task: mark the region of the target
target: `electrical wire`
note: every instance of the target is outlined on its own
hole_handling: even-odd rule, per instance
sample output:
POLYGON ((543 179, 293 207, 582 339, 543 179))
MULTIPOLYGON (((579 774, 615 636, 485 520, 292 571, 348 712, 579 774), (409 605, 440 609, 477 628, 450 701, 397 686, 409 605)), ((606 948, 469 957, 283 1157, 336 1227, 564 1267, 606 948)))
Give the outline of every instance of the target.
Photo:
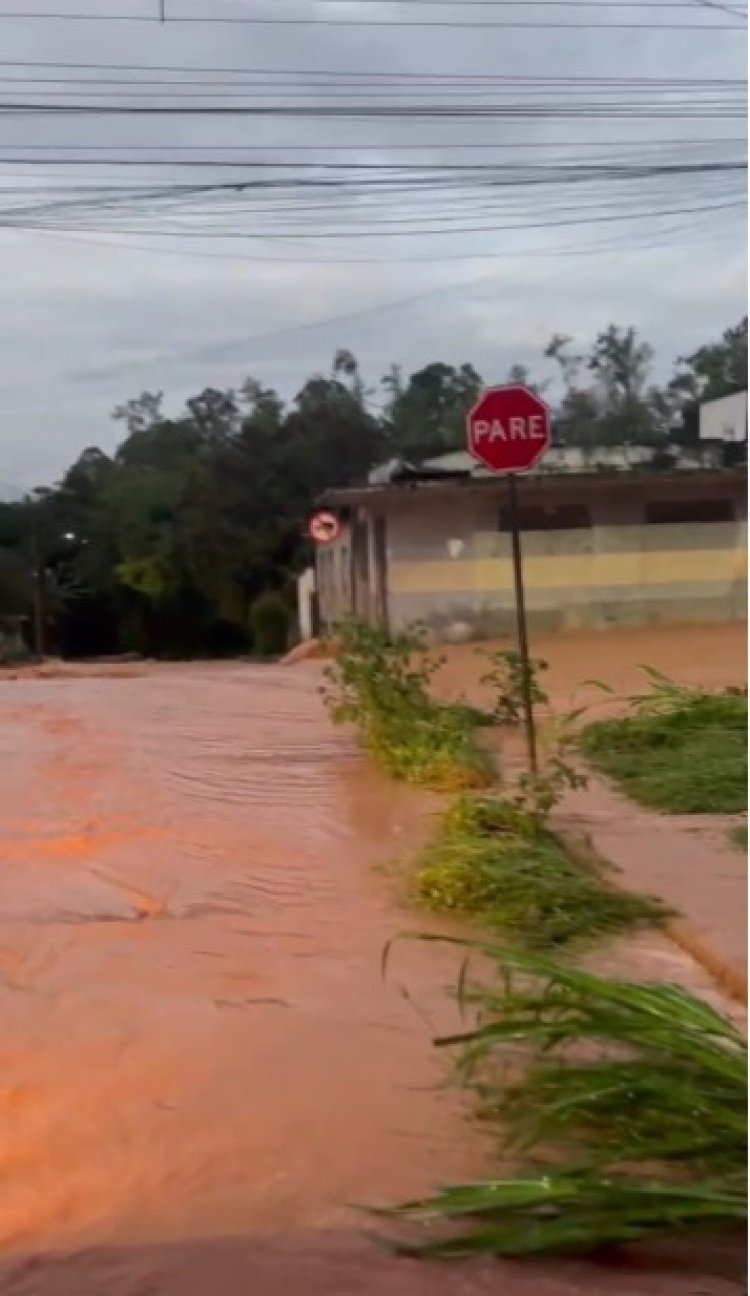
MULTIPOLYGON (((742 143, 738 138, 684 139, 480 141, 436 140, 342 142, 342 149, 366 153, 353 162, 336 157, 338 144, 226 145, 216 144, 75 144, 0 143, 0 165, 34 168, 26 184, 7 185, 10 177, 0 175, 0 222, 4 228, 83 230, 189 239, 372 239, 491 234, 615 220, 652 220, 667 216, 735 209, 741 199, 734 178, 747 167, 744 158, 705 156, 705 148, 742 143), (439 156, 441 149, 544 150, 554 154, 548 161, 369 161, 366 152, 401 148, 439 156), (145 178, 133 186, 125 178, 135 170, 191 169, 195 184, 145 178), (92 170, 92 183, 80 188, 69 172, 75 166, 92 170), (637 159, 607 152, 625 147, 639 150, 637 159), (314 152, 329 155, 306 160, 278 155, 314 152), (599 151, 599 156, 569 157, 569 149, 599 151), (119 170, 110 182, 99 173, 104 164, 119 170), (202 172, 221 169, 225 177, 212 181, 202 172), (310 212, 318 216, 317 228, 310 230, 310 212)), ((404 124, 506 123, 584 120, 719 120, 746 114, 741 78, 546 76, 358 70, 188 68, 9 61, 0 66, 30 69, 39 76, 0 78, 0 120, 135 117, 266 118, 284 121, 352 123, 363 120, 404 124), (181 71, 221 73, 220 81, 145 81, 144 74, 164 71, 170 78, 181 71), (55 69, 98 71, 97 77, 49 77, 55 69), (121 69, 136 76, 123 82, 100 74, 121 69)))
MULTIPOLYGON (((670 215, 679 215, 726 210, 745 206, 744 201, 740 198, 724 203, 654 209, 636 212, 618 212, 567 218, 561 220, 528 222, 487 226, 466 226, 451 230, 452 234, 473 234, 536 230, 595 223, 608 223, 670 215)), ((298 239, 303 231, 290 232, 273 229, 263 233, 253 230, 192 231, 186 229, 172 230, 168 231, 170 237, 237 239, 260 239, 267 241, 298 239)), ((415 233, 378 229, 360 229, 354 230, 304 230, 304 238, 308 240, 354 238, 413 237, 415 233)), ((445 234, 445 228, 436 227, 417 230, 419 237, 445 234)), ((118 232, 129 234, 142 234, 150 232, 136 228, 125 229, 120 227, 118 232)), ((45 225, 25 221, 22 227, 26 229, 44 229, 45 225)), ((15 222, 0 219, 0 226, 20 227, 15 222)), ((103 232, 89 227, 77 226, 89 232, 103 232)), ((483 253, 479 252, 474 256, 482 257, 483 253)), ((56 226, 61 229, 69 227, 56 226)))
MULTIPOLYGON (((480 20, 458 21, 450 19, 399 20, 359 18, 353 20, 344 18, 239 16, 169 15, 166 20, 167 25, 186 24, 213 25, 292 26, 375 28, 439 28, 462 29, 549 30, 596 30, 600 31, 635 30, 655 32, 696 31, 729 31, 743 30, 743 24, 698 22, 649 23, 623 21, 600 23, 586 21, 564 22, 537 22, 521 20, 480 20)), ((31 13, 15 11, 0 11, 0 20, 44 20, 86 22, 128 22, 163 25, 159 15, 129 14, 93 14, 53 11, 31 13)), ((614 5, 604 7, 615 9, 614 5)))
MULTIPOLYGON (((500 252, 492 251, 430 255, 419 254, 374 256, 324 257, 308 255, 303 246, 303 255, 292 258, 269 253, 244 255, 227 253, 215 253, 171 248, 155 249, 134 245, 103 243, 86 240, 93 246, 104 248, 114 246, 127 250, 142 252, 152 251, 162 255, 169 254, 205 259, 293 266, 304 264, 324 265, 445 264, 473 261, 494 261, 518 258, 518 250, 500 252)), ((589 256, 593 249, 588 246, 580 250, 573 248, 563 248, 535 250, 534 257, 570 255, 580 254, 589 256)), ((715 225, 715 213, 719 211, 738 210, 744 207, 744 202, 733 202, 712 208, 711 223, 715 225)), ((622 243, 621 237, 611 248, 625 254, 631 245, 622 243)), ((52 235, 45 230, 40 232, 47 237, 70 237, 70 235, 52 235)), ((101 233, 95 230, 87 232, 101 233)))
MULTIPOLYGON (((232 167, 245 164, 216 158, 215 153, 272 153, 352 152, 383 151, 383 143, 363 141, 358 143, 238 145, 220 144, 212 146, 212 157, 174 161, 168 159, 89 158, 69 159, 56 155, 59 150, 76 150, 80 153, 94 152, 119 153, 137 150, 146 154, 167 151, 183 154, 205 150, 206 145, 169 144, 101 144, 81 143, 71 144, 11 143, 6 141, 0 144, 0 149, 22 149, 32 154, 55 148, 56 156, 49 158, 22 158, 0 159, 30 165, 74 165, 78 160, 81 164, 102 165, 110 162, 119 166, 139 165, 221 166, 232 167)), ((540 149, 567 150, 571 148, 644 148, 671 147, 679 149, 709 147, 713 149, 718 145, 738 145, 746 150, 748 138, 739 136, 714 136, 698 138, 655 138, 648 136, 602 140, 532 141, 455 141, 387 142, 388 153, 406 151, 485 150, 490 149, 531 151, 540 149)), ((294 166, 317 166, 321 163, 298 163, 294 166)), ((248 158, 247 165, 261 165, 248 158)))
MULTIPOLYGON (((697 78, 667 77, 594 76, 580 74, 546 76, 517 74, 475 73, 435 73, 427 71, 404 70, 396 71, 391 69, 375 71, 336 69, 247 67, 143 64, 57 62, 18 60, 0 60, 0 67, 39 67, 78 70, 211 73, 233 73, 247 75, 280 75, 298 78, 307 75, 324 76, 332 78, 356 76, 386 78, 407 76, 411 79, 449 79, 455 76, 462 80, 473 79, 515 82, 586 83, 603 83, 614 86, 644 83, 683 86, 695 85, 697 78)), ((733 84, 746 85, 746 78, 700 78, 697 83, 704 85, 724 84, 728 81, 733 84)))
POLYGON ((361 104, 345 106, 312 103, 303 105, 278 104, 222 106, 218 105, 106 104, 55 104, 0 101, 0 117, 57 115, 63 116, 161 116, 264 117, 322 119, 426 119, 529 119, 573 117, 610 118, 678 119, 682 120, 735 118, 747 116, 741 106, 703 106, 699 103, 673 109, 669 104, 652 106, 603 103, 560 104, 523 106, 518 104, 462 105, 429 104, 401 105, 361 104))

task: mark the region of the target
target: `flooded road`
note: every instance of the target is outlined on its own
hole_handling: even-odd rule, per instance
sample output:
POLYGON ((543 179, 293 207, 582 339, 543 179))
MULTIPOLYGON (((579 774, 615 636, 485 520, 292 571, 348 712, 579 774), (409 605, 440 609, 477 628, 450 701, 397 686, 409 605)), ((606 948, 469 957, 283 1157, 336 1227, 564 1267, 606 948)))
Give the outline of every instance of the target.
MULTIPOLYGON (((539 677, 553 712, 562 713, 585 706, 587 721, 598 718, 613 708, 622 710, 622 699, 647 692, 651 685, 643 666, 657 670, 679 685, 712 689, 747 684, 747 629, 743 622, 696 625, 659 625, 603 631, 578 631, 565 634, 531 634, 530 657, 547 662, 547 669, 539 677), (612 691, 612 699, 602 692, 601 685, 612 691)), ((498 643, 451 646, 444 649, 445 665, 439 679, 443 690, 448 697, 460 692, 479 705, 491 702, 490 690, 480 681, 487 668, 480 655, 495 648, 514 648, 513 638, 498 643)))
MULTIPOLYGON (((379 971, 382 946, 397 931, 430 923, 398 906, 398 884, 372 867, 405 857, 433 830, 436 800, 380 778, 346 734, 331 727, 319 699, 320 663, 289 668, 227 664, 63 669, 59 677, 0 681, 2 780, 0 791, 0 1095, 3 1198, 0 1213, 0 1293, 4 1296, 250 1296, 483 1296, 685 1296, 685 1274, 649 1273, 584 1265, 434 1267, 396 1259, 361 1237, 371 1225, 355 1204, 390 1202, 484 1170, 486 1151, 454 1092, 446 1090, 431 1034, 455 1026, 455 1011, 444 990, 456 974, 455 955, 435 945, 402 945, 387 983, 379 971)), ((476 659, 458 651, 447 666, 462 690, 477 677, 476 659)), ((581 654, 573 645, 549 673, 566 692, 581 654)), ((673 970, 675 953, 649 944, 639 967, 673 970)), ((737 1287, 720 1276, 701 1277, 702 1293, 729 1296, 737 1287)))
POLYGON ((108 1243, 159 1242, 196 1236, 362 1225, 351 1203, 388 1201, 478 1168, 479 1160, 455 1096, 437 1092, 441 1075, 430 1045, 430 1026, 397 988, 402 977, 425 1013, 440 1027, 453 1019, 443 991, 456 966, 453 955, 430 946, 403 948, 393 980, 384 985, 379 963, 383 943, 411 920, 393 904, 393 886, 370 868, 398 857, 428 828, 435 804, 380 780, 360 759, 351 739, 330 726, 319 701, 317 669, 232 665, 147 667, 45 680, 21 679, 1 685, 3 783, 0 822, 0 1095, 5 1133, 0 1237, 7 1252, 108 1243))

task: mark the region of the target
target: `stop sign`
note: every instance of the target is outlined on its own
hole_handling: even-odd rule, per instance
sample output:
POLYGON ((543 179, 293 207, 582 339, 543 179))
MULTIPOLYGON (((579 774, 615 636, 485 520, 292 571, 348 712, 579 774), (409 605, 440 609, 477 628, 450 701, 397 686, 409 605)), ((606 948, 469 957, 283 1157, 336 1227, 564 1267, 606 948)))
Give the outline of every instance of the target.
POLYGON ((516 385, 488 389, 484 392, 467 416, 468 449, 473 456, 493 472, 504 473, 522 472, 533 468, 551 445, 551 422, 549 406, 525 386, 516 385))

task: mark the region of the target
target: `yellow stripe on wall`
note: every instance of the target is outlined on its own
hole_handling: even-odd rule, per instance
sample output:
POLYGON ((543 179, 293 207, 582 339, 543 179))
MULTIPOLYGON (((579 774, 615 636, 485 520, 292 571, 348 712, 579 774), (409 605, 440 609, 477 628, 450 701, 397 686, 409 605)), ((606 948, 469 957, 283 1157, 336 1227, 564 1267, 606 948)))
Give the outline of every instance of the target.
MULTIPOLYGON (((745 550, 737 548, 723 549, 713 548, 702 550, 635 552, 525 557, 524 574, 528 588, 547 589, 581 587, 643 587, 659 585, 698 583, 724 585, 744 578, 747 573, 747 555, 745 550)), ((475 561, 448 560, 411 562, 392 561, 389 565, 389 588, 397 594, 446 593, 460 590, 479 592, 511 590, 513 581, 510 559, 480 559, 475 561)))

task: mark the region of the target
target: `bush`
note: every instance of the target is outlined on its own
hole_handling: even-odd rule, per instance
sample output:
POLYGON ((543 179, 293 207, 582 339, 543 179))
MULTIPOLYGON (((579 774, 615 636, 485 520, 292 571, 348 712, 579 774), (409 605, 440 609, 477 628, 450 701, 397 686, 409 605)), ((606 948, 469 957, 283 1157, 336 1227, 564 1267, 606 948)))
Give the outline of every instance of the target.
POLYGON ((280 656, 288 646, 291 616, 288 606, 281 595, 275 592, 268 592, 261 595, 251 606, 249 620, 255 652, 264 657, 280 656))
POLYGON ((644 805, 676 813, 738 812, 747 808, 747 696, 738 690, 710 693, 677 686, 655 671, 648 671, 652 687, 647 694, 630 699, 632 713, 622 718, 602 721, 586 727, 581 738, 582 751, 605 773, 611 776, 628 794, 644 805))
MULTIPOLYGON (((480 682, 491 687, 495 695, 492 717, 497 724, 516 725, 522 722, 524 709, 524 669, 522 656, 517 650, 503 650, 483 654, 492 668, 482 676, 480 682)), ((532 705, 542 705, 548 702, 548 696, 542 687, 539 678, 540 673, 548 669, 548 663, 542 659, 528 659, 529 693, 532 705)))
POLYGON ((337 627, 337 655, 334 664, 326 669, 327 686, 323 694, 335 723, 355 723, 365 746, 392 777, 440 790, 485 786, 493 776, 490 759, 475 740, 482 714, 465 705, 442 705, 430 696, 429 685, 443 661, 428 652, 424 632, 417 628, 391 638, 380 628, 351 619, 337 627))

